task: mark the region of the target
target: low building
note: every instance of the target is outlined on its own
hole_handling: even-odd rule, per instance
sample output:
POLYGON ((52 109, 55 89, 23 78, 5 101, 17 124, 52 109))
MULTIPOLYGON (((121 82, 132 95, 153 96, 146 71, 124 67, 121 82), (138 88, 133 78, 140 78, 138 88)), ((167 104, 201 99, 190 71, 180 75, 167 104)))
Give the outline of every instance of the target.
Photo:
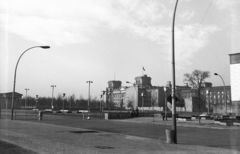
MULTIPOLYGON (((0 93, 0 97, 1 109, 11 109, 12 105, 12 94, 14 93, 10 92, 7 92, 9 93, 0 93)), ((15 92, 14 97, 14 108, 20 108, 21 106, 21 102, 22 94, 15 92)))

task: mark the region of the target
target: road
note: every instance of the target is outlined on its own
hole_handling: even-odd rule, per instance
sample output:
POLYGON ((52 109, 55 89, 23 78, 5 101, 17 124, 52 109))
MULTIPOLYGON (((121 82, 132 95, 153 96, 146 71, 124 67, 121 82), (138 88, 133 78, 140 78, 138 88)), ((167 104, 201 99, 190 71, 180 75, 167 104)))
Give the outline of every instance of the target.
MULTIPOLYGON (((84 120, 80 117, 59 116, 45 115, 42 122, 43 123, 66 126, 81 128, 89 129, 99 131, 109 132, 137 136, 147 138, 155 139, 159 139, 165 142, 166 140, 165 129, 171 129, 171 126, 156 124, 137 123, 129 122, 121 122, 121 120, 104 120, 98 119, 84 120)), ((227 149, 232 149, 240 151, 240 131, 231 129, 214 129, 204 128, 182 127, 177 127, 177 133, 178 144, 189 145, 200 145, 210 147, 215 147, 227 149)), ((34 120, 33 122, 39 122, 34 120)))

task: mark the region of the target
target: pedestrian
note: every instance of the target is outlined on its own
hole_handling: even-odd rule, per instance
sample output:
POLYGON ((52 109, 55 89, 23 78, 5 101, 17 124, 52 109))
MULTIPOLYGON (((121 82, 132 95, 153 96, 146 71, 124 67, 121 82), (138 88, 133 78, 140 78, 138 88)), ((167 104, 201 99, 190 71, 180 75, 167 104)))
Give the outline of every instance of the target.
POLYGON ((136 112, 136 117, 138 117, 139 111, 138 107, 136 107, 136 111, 135 114, 136 112))
POLYGON ((135 113, 134 108, 132 106, 131 112, 131 116, 134 117, 135 113))
POLYGON ((162 119, 164 122, 165 117, 164 113, 161 113, 162 119))

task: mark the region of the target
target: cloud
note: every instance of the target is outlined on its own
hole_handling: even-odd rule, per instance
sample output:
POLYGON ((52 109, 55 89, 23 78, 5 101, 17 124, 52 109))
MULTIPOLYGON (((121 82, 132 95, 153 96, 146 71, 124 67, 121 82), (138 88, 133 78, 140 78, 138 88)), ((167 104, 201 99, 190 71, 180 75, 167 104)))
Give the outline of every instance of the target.
MULTIPOLYGON (((0 6, 1 10, 8 10, 5 12, 1 11, 9 20, 1 20, 1 25, 3 24, 8 25, 8 31, 29 40, 34 41, 44 44, 51 44, 64 45, 84 43, 91 41, 91 38, 101 32, 99 29, 104 28, 113 31, 117 31, 121 30, 131 36, 136 37, 141 37, 155 42, 161 45, 161 51, 168 55, 171 45, 171 36, 172 8, 167 6, 172 2, 161 2, 157 0, 148 1, 134 0, 120 0, 116 1, 108 0, 80 0, 68 0, 67 3, 63 0, 53 0, 49 1, 45 0, 23 0, 19 1, 15 0, 4 0, 8 3, 7 8, 0 6)), ((191 41, 198 25, 194 24, 189 24, 176 27, 176 35, 177 49, 183 52, 188 42, 192 42, 187 49, 187 54, 183 53, 179 55, 183 59, 191 57, 193 54, 206 45, 210 34, 216 30, 216 27, 212 26, 206 26, 199 31, 193 41, 191 41)), ((185 11, 178 16, 182 19, 189 20, 195 15, 195 12, 185 11)))
POLYGON ((94 0, 90 1, 85 1, 69 0, 67 3, 62 0, 54 0, 50 1, 44 0, 40 1, 34 0, 25 0, 19 1, 11 0, 5 1, 7 5, 1 7, 1 10, 7 10, 3 13, 9 20, 1 20, 1 25, 7 25, 9 32, 16 34, 26 39, 42 43, 54 43, 58 45, 72 44, 89 42, 91 37, 98 33, 98 29, 106 26, 113 30, 123 29, 134 30, 133 33, 140 33, 139 29, 143 30, 144 28, 149 29, 149 26, 153 26, 157 22, 169 13, 164 5, 156 1, 149 1, 127 0, 113 1, 109 0, 101 1, 94 0))
POLYGON ((184 11, 180 16, 179 14, 179 18, 182 20, 185 20, 186 21, 191 19, 195 14, 195 12, 191 11, 192 12, 188 11, 184 11))
POLYGON ((107 14, 103 7, 99 5, 95 5, 93 1, 90 3, 87 1, 77 1, 71 0, 66 3, 63 1, 48 1, 44 0, 40 1, 31 1, 27 0, 21 1, 14 1, 8 0, 8 8, 1 8, 1 10, 6 9, 5 16, 7 16, 8 20, 1 20, 1 25, 6 24, 8 27, 9 32, 16 34, 26 39, 42 43, 54 43, 60 45, 82 43, 88 42, 91 35, 94 35, 96 27, 98 26, 98 21, 102 18, 107 14))
POLYGON ((233 1, 220 0, 216 0, 218 1, 215 1, 215 5, 220 9, 224 9, 232 7, 235 2, 233 1))
MULTIPOLYGON (((160 8, 161 8, 159 13, 155 13, 149 12, 149 17, 146 18, 144 17, 148 15, 147 10, 153 6, 149 5, 140 6, 144 4, 135 4, 131 7, 131 11, 127 11, 128 9, 122 10, 122 17, 119 17, 126 20, 119 20, 124 22, 120 23, 113 28, 118 29, 122 29, 126 30, 133 35, 148 39, 157 43, 162 47, 160 51, 168 55, 168 60, 171 53, 171 38, 172 40, 171 24, 168 20, 172 21, 172 12, 166 8, 163 4, 159 3, 160 8), (143 16, 138 14, 142 11, 147 14, 147 15, 143 16), (150 17, 153 14, 159 14, 155 17, 150 17), (146 6, 146 9, 141 8, 146 6), (165 18, 162 17, 165 15, 165 18)), ((211 34, 219 30, 217 26, 212 25, 208 25, 202 26, 198 24, 194 23, 183 24, 179 23, 175 27, 175 41, 176 57, 178 57, 178 62, 189 63, 189 61, 194 55, 194 54, 198 52, 209 43, 211 34)), ((189 20, 196 14, 192 11, 185 11, 182 13, 181 11, 179 14, 180 19, 189 20)))
POLYGON ((194 25, 190 25, 178 26, 176 29, 176 36, 175 34, 176 42, 176 57, 178 57, 178 61, 181 62, 186 63, 190 62, 187 60, 190 60, 194 54, 207 45, 210 41, 210 35, 214 32, 218 31, 220 29, 219 28, 213 25, 214 26, 201 26, 200 28, 198 24, 192 24, 194 25))

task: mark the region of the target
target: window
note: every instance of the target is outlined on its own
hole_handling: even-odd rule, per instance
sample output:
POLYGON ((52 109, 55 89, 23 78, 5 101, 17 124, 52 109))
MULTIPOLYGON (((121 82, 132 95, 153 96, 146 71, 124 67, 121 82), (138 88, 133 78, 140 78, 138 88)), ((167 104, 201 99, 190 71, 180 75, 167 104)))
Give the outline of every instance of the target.
POLYGON ((214 104, 216 104, 216 95, 213 96, 214 100, 214 104))

